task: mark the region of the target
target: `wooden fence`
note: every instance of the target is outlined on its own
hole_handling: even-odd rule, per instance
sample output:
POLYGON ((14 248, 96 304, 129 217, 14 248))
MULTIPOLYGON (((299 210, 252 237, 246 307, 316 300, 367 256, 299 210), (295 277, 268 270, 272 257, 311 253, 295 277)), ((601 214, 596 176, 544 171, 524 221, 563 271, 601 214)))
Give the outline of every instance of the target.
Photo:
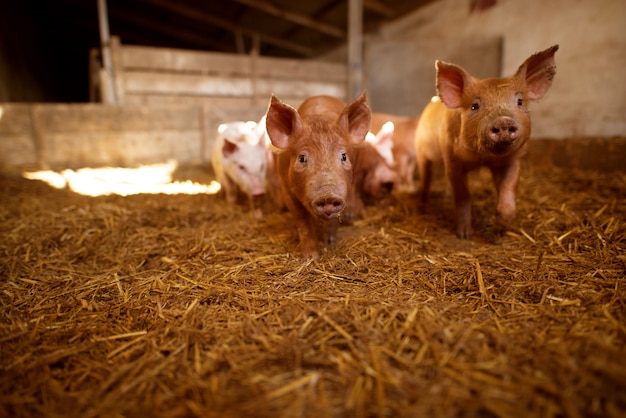
MULTIPOLYGON (((297 105, 308 96, 326 94, 346 100, 347 82, 346 64, 315 60, 305 60, 263 57, 254 52, 244 55, 128 45, 122 45, 117 37, 112 37, 111 51, 112 56, 115 102, 122 104, 184 103, 189 104, 201 104, 208 107, 237 108, 266 108, 272 93, 291 104, 297 105)), ((104 99, 105 92, 102 81, 107 75, 102 70, 97 73, 93 70, 91 79, 93 95, 104 99)), ((91 53, 92 60, 97 58, 97 54, 91 53)))
POLYGON ((239 55, 149 47, 122 45, 117 37, 112 37, 112 52, 115 104, 107 104, 105 83, 107 75, 99 64, 98 51, 92 50, 90 56, 90 95, 92 103, 60 104, 24 104, 0 103, 0 166, 50 167, 54 168, 111 165, 129 166, 175 159, 183 163, 209 161, 211 144, 220 123, 238 120, 259 120, 265 112, 272 92, 294 107, 310 95, 327 94, 346 99, 347 76, 346 65, 313 60, 300 60, 262 57, 255 54, 239 55))

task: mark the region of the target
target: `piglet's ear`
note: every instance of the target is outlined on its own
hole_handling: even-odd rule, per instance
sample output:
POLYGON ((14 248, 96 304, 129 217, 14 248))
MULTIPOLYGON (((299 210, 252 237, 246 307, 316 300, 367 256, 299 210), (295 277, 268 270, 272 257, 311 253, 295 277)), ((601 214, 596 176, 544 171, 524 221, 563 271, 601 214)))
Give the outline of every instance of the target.
POLYGON ((436 84, 437 92, 442 101, 447 107, 452 109, 460 107, 464 90, 473 80, 472 76, 459 66, 441 61, 436 61, 436 84))
POLYGON ((263 146, 265 146, 266 142, 265 135, 266 137, 266 116, 264 115, 261 119, 256 125, 254 129, 254 134, 258 141, 258 145, 263 146))
POLYGON ((537 53, 527 59, 518 69, 514 77, 524 80, 527 86, 527 94, 530 100, 537 100, 542 98, 546 93, 550 87, 553 79, 556 73, 556 66, 554 56, 560 45, 555 45, 545 50, 537 53))
POLYGON ((370 142, 371 144, 375 146, 383 144, 392 140, 395 128, 395 126, 392 121, 387 121, 381 128, 378 133, 374 135, 373 133, 369 132, 366 137, 366 141, 370 142))
POLYGON ((339 117, 337 124, 348 131, 352 145, 357 145, 363 142, 369 130, 371 121, 371 110, 367 101, 367 93, 364 91, 352 102, 346 106, 339 117))
POLYGON ((290 137, 299 135, 302 130, 302 121, 296 110, 291 106, 286 104, 276 97, 272 95, 266 117, 266 131, 273 145, 280 149, 284 149, 288 148, 290 137))
POLYGON ((233 153, 238 149, 238 145, 234 142, 230 141, 227 137, 226 139, 225 137, 222 149, 222 154, 223 152, 224 157, 227 157, 233 153))

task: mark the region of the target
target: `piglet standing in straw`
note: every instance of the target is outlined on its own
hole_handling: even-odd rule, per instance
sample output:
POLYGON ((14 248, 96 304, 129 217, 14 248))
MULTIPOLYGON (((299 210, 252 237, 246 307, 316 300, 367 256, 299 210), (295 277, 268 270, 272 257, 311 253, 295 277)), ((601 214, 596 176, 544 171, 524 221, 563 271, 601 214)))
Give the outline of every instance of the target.
POLYGON ((275 167, 281 180, 281 195, 296 224, 299 236, 302 255, 306 257, 319 258, 317 245, 319 241, 328 246, 334 247, 339 220, 348 200, 352 181, 353 170, 349 155, 351 148, 363 142, 370 126, 371 111, 364 92, 348 106, 338 99, 328 96, 316 96, 306 99, 297 110, 272 95, 266 118, 266 129, 272 143, 278 150, 275 156, 275 167))
POLYGON ((235 203, 238 193, 243 193, 247 197, 250 207, 255 218, 262 218, 262 213, 259 200, 265 193, 265 146, 264 142, 265 128, 265 121, 263 117, 260 122, 248 121, 249 122, 239 121, 221 124, 218 128, 218 134, 215 140, 211 157, 211 161, 217 180, 222 186, 226 199, 229 204, 235 203))
POLYGON ((526 151, 531 129, 531 122, 528 106, 530 101, 541 99, 549 89, 556 72, 554 56, 558 48, 557 44, 531 56, 521 65, 513 76, 505 78, 476 79, 461 67, 453 64, 436 61, 436 84, 438 97, 425 107, 416 131, 416 153, 421 185, 421 197, 424 202, 429 194, 432 163, 443 161, 445 173, 451 186, 455 204, 456 232, 459 238, 469 238, 472 232, 470 194, 467 182, 468 172, 484 165, 490 169, 497 192, 496 229, 509 228, 513 225, 516 214, 516 192, 520 171, 520 160, 526 151))

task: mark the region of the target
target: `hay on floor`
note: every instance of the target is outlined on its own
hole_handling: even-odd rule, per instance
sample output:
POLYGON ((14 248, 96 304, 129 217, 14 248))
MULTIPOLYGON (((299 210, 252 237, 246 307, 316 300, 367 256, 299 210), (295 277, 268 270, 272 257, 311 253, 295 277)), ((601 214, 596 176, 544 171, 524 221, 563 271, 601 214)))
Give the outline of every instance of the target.
POLYGON ((296 233, 288 213, 268 213, 263 220, 253 220, 244 204, 230 210, 217 195, 158 195, 85 197, 6 173, 0 177, 0 416, 139 416, 258 417, 385 416, 618 417, 626 412, 626 175, 524 164, 518 198, 519 230, 500 237, 491 232, 495 196, 486 171, 471 176, 475 235, 471 241, 458 240, 453 236, 452 203, 442 179, 435 183, 431 203, 419 210, 414 196, 394 196, 389 207, 369 207, 366 218, 340 229, 337 248, 313 262, 299 258, 296 233))

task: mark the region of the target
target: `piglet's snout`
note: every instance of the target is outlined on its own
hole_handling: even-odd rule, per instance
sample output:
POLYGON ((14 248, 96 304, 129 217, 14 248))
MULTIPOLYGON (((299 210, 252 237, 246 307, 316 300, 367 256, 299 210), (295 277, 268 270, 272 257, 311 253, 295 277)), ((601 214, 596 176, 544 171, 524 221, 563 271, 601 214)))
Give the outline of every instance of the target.
POLYGON ((339 196, 330 194, 316 199, 313 203, 313 207, 317 215, 321 217, 330 219, 335 216, 343 210, 345 206, 345 200, 339 196))
POLYGON ((519 123, 513 118, 506 116, 500 116, 494 120, 490 127, 487 128, 486 134, 487 138, 497 144, 500 143, 509 143, 518 139, 521 135, 521 128, 519 123))

